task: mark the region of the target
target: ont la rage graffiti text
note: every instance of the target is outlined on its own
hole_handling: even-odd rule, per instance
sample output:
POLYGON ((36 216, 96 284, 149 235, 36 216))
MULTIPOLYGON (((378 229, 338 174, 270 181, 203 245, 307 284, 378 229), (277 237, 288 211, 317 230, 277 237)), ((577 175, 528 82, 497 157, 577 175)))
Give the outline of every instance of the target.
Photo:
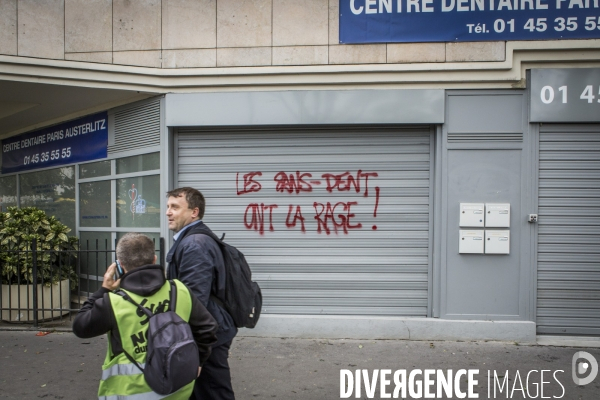
MULTIPOLYGON (((364 198, 369 197, 369 180, 379 176, 378 172, 366 172, 359 169, 356 173, 346 172, 340 174, 324 173, 318 179, 308 172, 297 171, 290 173, 283 171, 277 172, 272 178, 275 183, 275 194, 300 195, 314 192, 316 187, 322 187, 325 196, 343 192, 356 193, 364 198)), ((322 201, 313 201, 312 208, 307 212, 300 204, 289 204, 284 226, 288 229, 298 229, 304 233, 307 229, 308 221, 304 214, 312 213, 316 232, 328 235, 332 233, 341 233, 348 234, 351 230, 362 229, 363 225, 353 210, 359 205, 359 201, 322 201)), ((273 203, 269 204, 254 202, 248 204, 243 215, 243 222, 246 229, 255 231, 262 235, 266 231, 275 232, 275 226, 273 218, 273 211, 279 208, 279 204, 273 203)), ((247 195, 264 191, 261 179, 265 179, 262 171, 251 171, 246 173, 236 173, 236 192, 238 196, 247 195)), ((380 186, 375 186, 375 197, 373 214, 376 219, 380 200, 380 186)), ((371 230, 377 230, 377 225, 373 224, 371 230)))

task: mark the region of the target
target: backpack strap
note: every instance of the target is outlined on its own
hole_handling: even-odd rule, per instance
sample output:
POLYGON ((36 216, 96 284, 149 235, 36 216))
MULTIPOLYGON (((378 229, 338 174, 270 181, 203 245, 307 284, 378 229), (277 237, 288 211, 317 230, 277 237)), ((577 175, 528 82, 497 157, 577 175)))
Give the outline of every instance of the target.
POLYGON ((144 372, 144 368, 142 368, 140 364, 126 351, 123 348, 123 352, 130 362, 134 364, 143 374, 144 372))
MULTIPOLYGON (((225 249, 225 243, 221 240, 225 237, 225 233, 220 239, 209 229, 205 231, 197 232, 194 234, 199 234, 207 236, 213 240, 217 244, 222 255, 224 263, 226 262, 225 259, 227 256, 225 249)), ((209 298, 211 300, 221 308, 226 311, 228 311, 223 301, 217 297, 212 293, 212 286, 211 291, 209 298)))
POLYGON ((222 240, 225 235, 224 233, 220 240, 207 226, 200 222, 199 224, 191 227, 184 231, 181 237, 180 237, 173 243, 173 247, 169 251, 166 259, 169 264, 169 275, 173 276, 177 277, 179 276, 179 267, 173 259, 175 257, 176 251, 180 243, 188 236, 195 234, 203 234, 210 237, 215 240, 220 248, 222 245, 222 240), (171 268, 175 269, 173 275, 170 273, 171 268))
MULTIPOLYGON (((113 292, 113 293, 122 297, 127 301, 134 305, 146 315, 149 317, 153 317, 153 313, 149 310, 141 306, 126 293, 122 290, 118 289, 113 292)), ((144 370, 138 362, 123 348, 123 352, 130 362, 134 364, 144 374, 144 370)))
MULTIPOLYGON (((122 297, 127 301, 133 304, 147 316, 150 318, 154 315, 151 311, 144 307, 143 307, 130 297, 127 293, 119 289, 112 292, 122 297)), ((177 299, 177 289, 175 284, 173 280, 169 280, 171 288, 170 291, 170 296, 169 309, 174 312, 175 312, 176 303, 177 299)), ((123 352, 130 362, 134 364, 144 374, 144 370, 138 362, 123 348, 123 352)))
POLYGON ((203 224, 199 226, 194 226, 188 229, 178 241, 179 242, 188 236, 196 234, 202 234, 211 237, 215 241, 221 246, 223 243, 222 239, 226 236, 224 235, 220 238, 209 228, 203 224))
POLYGON ((175 312, 176 308, 177 296, 177 289, 176 285, 173 280, 169 280, 170 286, 171 286, 170 295, 169 310, 175 312))
MULTIPOLYGON (((205 225, 192 227, 185 232, 181 240, 186 237, 194 234, 199 235, 203 235, 207 236, 213 240, 218 246, 221 251, 224 261, 227 256, 225 249, 225 244, 222 240, 226 237, 224 232, 220 239, 210 228, 205 225)), ((224 302, 212 293, 212 286, 211 289, 211 293, 209 298, 220 307, 227 312, 224 302)))
POLYGON ((130 297, 127 293, 122 290, 119 289, 114 291, 115 294, 119 295, 129 302, 136 306, 140 311, 150 318, 154 315, 151 311, 144 307, 143 307, 130 297))

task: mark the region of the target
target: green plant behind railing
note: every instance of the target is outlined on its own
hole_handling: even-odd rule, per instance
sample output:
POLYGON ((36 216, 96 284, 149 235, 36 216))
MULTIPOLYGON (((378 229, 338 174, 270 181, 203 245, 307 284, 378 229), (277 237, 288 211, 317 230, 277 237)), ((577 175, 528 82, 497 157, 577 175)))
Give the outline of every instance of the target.
POLYGON ((6 212, 0 212, 0 270, 3 284, 22 284, 33 283, 33 263, 32 242, 35 237, 37 246, 37 283, 44 283, 47 287, 57 283, 61 280, 70 279, 72 289, 77 286, 77 277, 75 270, 78 246, 78 238, 66 236, 70 229, 60 222, 53 216, 47 216, 45 212, 35 207, 27 207, 23 208, 9 207, 6 212))

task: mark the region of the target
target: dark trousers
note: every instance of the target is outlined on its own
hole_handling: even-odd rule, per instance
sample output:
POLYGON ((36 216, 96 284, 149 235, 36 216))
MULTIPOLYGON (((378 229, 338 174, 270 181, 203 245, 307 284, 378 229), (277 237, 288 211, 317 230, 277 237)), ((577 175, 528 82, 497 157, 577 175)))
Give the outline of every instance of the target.
POLYGON ((232 388, 230 370, 228 363, 229 350, 232 342, 232 340, 212 348, 210 356, 203 366, 201 372, 200 377, 196 380, 193 393, 189 400, 235 400, 235 396, 232 388))

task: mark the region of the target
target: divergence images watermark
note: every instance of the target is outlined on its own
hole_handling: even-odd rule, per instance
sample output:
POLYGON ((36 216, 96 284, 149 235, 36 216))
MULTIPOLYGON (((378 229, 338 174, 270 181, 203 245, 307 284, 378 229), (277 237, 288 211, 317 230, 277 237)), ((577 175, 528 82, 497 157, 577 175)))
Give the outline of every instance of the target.
MULTIPOLYGON (((531 370, 526 374, 521 374, 518 370, 512 374, 508 370, 499 372, 488 370, 486 377, 480 377, 480 369, 443 370, 439 369, 416 369, 409 371, 405 370, 377 369, 370 371, 365 369, 349 370, 343 368, 340 372, 340 398, 363 398, 363 393, 366 398, 373 399, 377 388, 379 388, 378 398, 383 399, 389 398, 434 399, 448 398, 453 399, 471 399, 480 398, 480 394, 475 392, 480 379, 487 379, 487 393, 482 398, 492 399, 499 398, 549 398, 561 399, 565 397, 564 376, 565 370, 531 370), (548 385, 560 386, 560 392, 550 395, 548 385), (461 380, 466 378, 466 386, 461 387, 461 380)), ((598 361, 590 354, 582 350, 574 354, 572 361, 572 379, 576 385, 586 385, 594 381, 598 373, 598 361)))
POLYGON ((580 385, 586 385, 590 383, 595 379, 598 374, 598 363, 596 359, 590 354, 584 351, 580 351, 575 353, 572 359, 572 377, 575 384, 580 385), (585 375, 589 373, 586 377, 585 375))

